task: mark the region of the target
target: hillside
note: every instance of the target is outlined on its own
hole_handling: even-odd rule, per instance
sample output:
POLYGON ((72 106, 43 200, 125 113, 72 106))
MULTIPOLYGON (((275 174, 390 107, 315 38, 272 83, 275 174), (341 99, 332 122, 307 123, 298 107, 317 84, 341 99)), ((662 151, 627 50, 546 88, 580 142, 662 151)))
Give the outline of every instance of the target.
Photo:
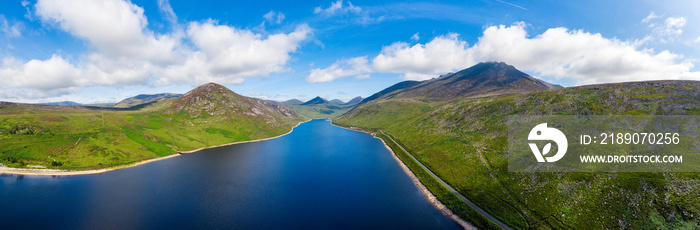
POLYGON ((363 99, 361 96, 357 96, 359 97, 356 97, 352 99, 345 103, 345 105, 352 105, 360 103, 363 99))
POLYGON ((290 105, 298 105, 303 103, 305 103, 297 99, 288 99, 290 100, 282 101, 268 100, 266 101, 272 104, 287 106, 290 105))
POLYGON ((23 167, 30 165, 41 167, 75 170, 95 169, 122 165, 173 154, 194 149, 234 142, 265 138, 280 135, 288 132, 303 119, 292 111, 280 106, 275 106, 261 100, 241 96, 218 84, 209 83, 199 87, 178 98, 164 99, 128 108, 73 107, 14 103, 0 103, 0 163, 14 167, 23 167))
POLYGON ((320 97, 321 96, 318 96, 308 101, 301 104, 302 105, 311 105, 326 104, 330 104, 330 102, 329 101, 325 99, 320 97))
POLYGON ((318 96, 310 100, 301 104, 295 105, 286 105, 291 109, 303 116, 307 118, 314 119, 334 118, 343 114, 349 110, 354 107, 355 104, 348 104, 336 99, 329 101, 318 96))
POLYGON ((503 62, 483 62, 469 68, 459 71, 421 82, 415 81, 406 81, 398 83, 383 90, 363 100, 362 103, 366 103, 378 99, 401 98, 409 98, 413 100, 419 100, 428 102, 433 101, 438 101, 453 100, 459 98, 482 97, 501 95, 519 94, 562 87, 532 77, 503 62))
POLYGON ((141 94, 133 97, 127 98, 119 102, 112 107, 119 108, 126 108, 138 105, 169 98, 176 98, 182 95, 180 94, 168 93, 162 93, 158 94, 141 94))
POLYGON ((346 103, 338 99, 332 99, 334 100, 330 100, 329 102, 330 104, 341 105, 346 103))
MULTIPOLYGON (((606 114, 655 114, 700 115, 700 81, 657 81, 594 85, 569 88, 558 88, 522 75, 504 74, 504 70, 471 68, 454 74, 389 91, 363 103, 343 116, 334 120, 335 124, 372 130, 382 130, 397 140, 438 176, 489 213, 516 229, 595 229, 606 228, 647 229, 694 229, 698 227, 700 187, 696 186, 700 181, 696 173, 509 173, 506 154, 507 138, 506 116, 516 114, 540 115, 573 114, 601 115, 606 114), (434 95, 451 95, 438 100, 434 95), (472 79, 482 79, 478 83, 472 79)), ((467 205, 456 200, 438 186, 431 186, 429 179, 420 178, 441 200, 467 220, 480 221, 469 214, 467 205)))

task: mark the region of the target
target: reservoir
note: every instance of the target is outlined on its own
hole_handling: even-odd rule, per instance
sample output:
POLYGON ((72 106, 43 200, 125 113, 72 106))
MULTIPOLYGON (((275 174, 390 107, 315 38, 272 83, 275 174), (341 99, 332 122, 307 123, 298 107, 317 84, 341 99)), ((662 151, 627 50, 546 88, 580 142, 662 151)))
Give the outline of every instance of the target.
POLYGON ((198 229, 461 229, 459 225, 432 205, 379 140, 368 134, 336 127, 325 120, 313 120, 301 124, 289 134, 275 139, 214 148, 129 168, 93 175, 55 177, 6 175, 0 175, 0 227, 6 229, 198 229))

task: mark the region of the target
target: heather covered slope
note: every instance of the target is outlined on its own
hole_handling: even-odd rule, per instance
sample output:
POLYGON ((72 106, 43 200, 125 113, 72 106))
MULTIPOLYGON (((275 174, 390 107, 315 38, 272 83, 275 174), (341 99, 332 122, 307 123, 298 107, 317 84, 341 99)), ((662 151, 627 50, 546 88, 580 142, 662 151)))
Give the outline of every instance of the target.
POLYGON ((102 168, 121 165, 173 154, 177 152, 234 142, 265 138, 279 135, 289 132, 302 118, 292 111, 257 99, 240 96, 220 85, 211 83, 199 87, 178 98, 164 99, 145 104, 137 109, 102 109, 94 107, 74 107, 4 103, 0 103, 0 163, 14 167, 23 167, 30 165, 73 170, 102 168))
MULTIPOLYGON (((543 89, 529 88, 527 93, 504 93, 494 95, 494 92, 514 92, 491 87, 484 97, 467 93, 436 100, 425 100, 426 96, 409 90, 365 102, 345 115, 334 120, 336 124, 383 131, 397 140, 435 173, 479 206, 509 225, 517 229, 564 229, 568 228, 583 229, 617 228, 640 229, 697 229, 700 215, 700 176, 696 173, 509 173, 506 158, 507 136, 506 116, 514 114, 543 115, 572 114, 700 114, 700 81, 655 81, 596 85, 568 88, 543 89)), ((464 209, 467 205, 457 203, 443 195, 440 199, 453 209, 464 209)))

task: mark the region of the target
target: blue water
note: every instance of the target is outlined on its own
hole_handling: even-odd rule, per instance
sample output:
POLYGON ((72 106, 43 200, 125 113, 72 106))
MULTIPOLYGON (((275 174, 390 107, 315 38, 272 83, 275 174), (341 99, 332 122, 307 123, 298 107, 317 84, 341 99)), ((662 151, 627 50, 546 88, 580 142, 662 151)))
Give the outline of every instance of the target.
POLYGON ((433 206, 404 172, 381 142, 367 134, 335 127, 325 120, 313 120, 296 127, 292 133, 272 140, 215 148, 125 169, 94 175, 57 177, 0 175, 0 229, 34 229, 38 228, 81 229, 322 229, 459 229, 459 225, 433 206))

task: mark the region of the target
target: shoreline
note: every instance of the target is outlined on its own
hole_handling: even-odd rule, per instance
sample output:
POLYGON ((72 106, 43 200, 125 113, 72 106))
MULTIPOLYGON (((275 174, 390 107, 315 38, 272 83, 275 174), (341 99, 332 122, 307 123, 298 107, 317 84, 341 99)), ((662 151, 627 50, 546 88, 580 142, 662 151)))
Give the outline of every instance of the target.
POLYGON ((374 138, 379 139, 387 150, 389 150, 392 156, 397 162, 403 170, 411 179, 426 197, 431 204, 456 222, 465 229, 478 229, 475 227, 461 218, 455 214, 446 206, 433 194, 425 187, 405 163, 399 159, 395 152, 390 148, 382 138, 377 137, 372 133, 357 129, 353 129, 354 127, 348 128, 336 125, 331 122, 331 125, 341 128, 345 129, 364 133, 369 134, 374 138))
POLYGON ((300 122, 296 125, 288 132, 280 135, 262 139, 249 140, 222 144, 220 145, 204 147, 192 150, 184 151, 177 151, 178 154, 185 154, 194 153, 203 150, 207 149, 220 147, 233 145, 238 144, 249 143, 263 141, 269 140, 281 137, 289 134, 297 127, 303 123, 313 120, 311 119, 308 120, 300 122))
POLYGON ((0 166, 0 174, 26 175, 43 176, 69 176, 86 175, 99 174, 111 171, 133 167, 153 162, 176 157, 185 154, 194 153, 201 150, 232 145, 238 144, 255 142, 268 140, 284 136, 289 134, 297 127, 303 123, 310 121, 309 119, 298 123, 288 132, 277 136, 261 139, 233 142, 215 146, 209 146, 187 151, 176 151, 176 153, 171 155, 149 159, 129 164, 100 169, 86 170, 79 170, 73 171, 57 169, 44 169, 22 168, 16 168, 0 166))

